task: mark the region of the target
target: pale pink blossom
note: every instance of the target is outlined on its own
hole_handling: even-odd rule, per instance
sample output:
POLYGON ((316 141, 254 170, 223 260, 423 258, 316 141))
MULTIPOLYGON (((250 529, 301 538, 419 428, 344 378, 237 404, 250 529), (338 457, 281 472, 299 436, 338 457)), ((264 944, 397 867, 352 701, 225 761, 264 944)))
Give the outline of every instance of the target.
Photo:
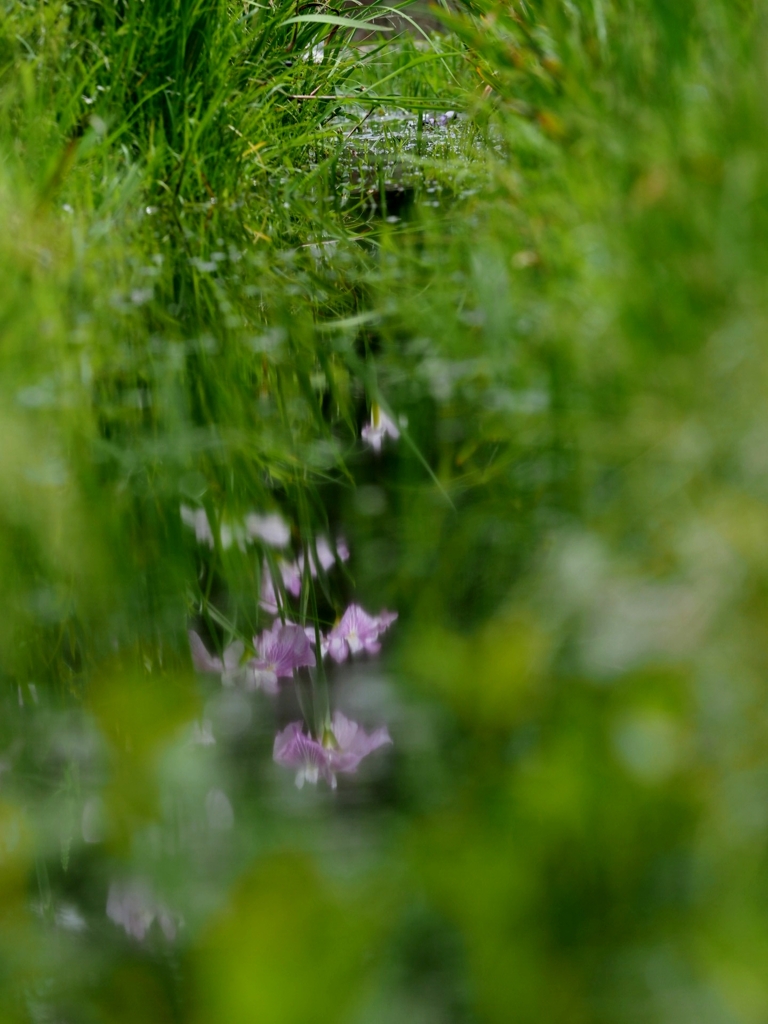
POLYGON ((279 609, 278 598, 270 572, 265 562, 262 572, 259 604, 261 608, 270 614, 277 614, 279 609))
MULTIPOLYGON (((318 565, 326 572, 338 561, 346 561, 349 557, 349 551, 344 539, 338 539, 335 554, 327 538, 320 536, 315 543, 316 555, 310 546, 310 576, 315 577, 318 571, 318 565)), ((283 559, 278 559, 277 566, 280 573, 284 590, 293 597, 300 597, 305 564, 304 554, 302 552, 293 563, 283 559)), ((263 609, 271 614, 277 614, 280 604, 268 564, 265 559, 262 570, 260 604, 263 609)))
POLYGON ((398 612, 392 612, 384 610, 383 609, 377 617, 380 632, 386 631, 392 623, 398 619, 398 612))
POLYGON ((188 631, 193 664, 196 671, 204 674, 209 673, 221 675, 222 682, 226 685, 231 685, 242 677, 244 669, 241 663, 244 652, 244 644, 240 641, 236 641, 227 646, 223 653, 223 658, 210 654, 199 635, 194 631, 188 631))
MULTIPOLYGON (((336 711, 333 716, 331 728, 332 740, 329 749, 329 753, 331 768, 336 772, 354 772, 363 758, 383 745, 393 743, 386 727, 380 727, 368 735, 359 724, 346 718, 341 712, 336 711)), ((326 733, 326 742, 331 740, 326 733)))
POLYGON ((285 590, 294 597, 299 597, 301 592, 302 575, 302 571, 297 563, 280 560, 278 565, 285 590))
POLYGON ((141 878, 120 882, 112 882, 109 888, 106 910, 107 916, 115 923, 121 926, 127 934, 138 941, 143 941, 152 925, 156 920, 166 940, 171 941, 176 938, 177 928, 184 920, 178 915, 173 913, 164 903, 157 899, 150 885, 141 878))
POLYGON ((256 538, 273 547, 280 548, 286 547, 290 540, 290 527, 278 513, 270 513, 261 515, 256 513, 251 513, 245 517, 245 527, 249 537, 256 538))
MULTIPOLYGON (((262 570, 260 600, 260 606, 270 614, 277 614, 281 603, 278 596, 268 564, 265 559, 262 570)), ((278 565, 283 585, 285 591, 295 597, 299 596, 301 592, 301 573, 295 563, 280 559, 278 565)))
POLYGON ((276 735, 273 752, 273 759, 277 764, 296 770, 295 785, 301 789, 306 781, 315 784, 321 776, 334 789, 336 785, 336 779, 331 769, 327 751, 325 747, 303 731, 303 722, 293 722, 276 735))
POLYGON ((276 736, 273 757, 276 763, 296 770, 296 784, 300 789, 306 782, 315 783, 322 777, 332 788, 336 788, 336 773, 351 773, 356 771, 362 759, 381 746, 392 742, 386 728, 380 728, 368 735, 359 724, 348 719, 342 713, 337 711, 325 732, 321 742, 304 733, 302 723, 294 722, 276 736))
POLYGON ((319 634, 321 646, 321 655, 324 659, 328 652, 328 638, 318 630, 316 634, 314 625, 304 626, 305 633, 311 645, 316 646, 317 637, 319 634))
POLYGON ((264 630, 260 638, 254 638, 256 656, 248 662, 248 670, 247 685, 251 688, 260 688, 269 693, 277 692, 278 678, 292 677, 295 668, 315 666, 316 660, 304 630, 299 626, 292 624, 283 624, 277 619, 269 630, 264 630))
POLYGON ((388 436, 395 440, 399 438, 400 432, 393 420, 385 413, 377 403, 373 403, 371 411, 371 421, 362 428, 361 437, 365 440, 377 454, 381 451, 384 438, 388 436))
POLYGON ((378 616, 371 616, 359 606, 353 604, 348 607, 341 619, 329 633, 326 639, 328 653, 337 662, 344 662, 349 655, 353 655, 363 650, 372 655, 380 651, 379 635, 385 631, 397 617, 397 612, 382 611, 378 616))
MULTIPOLYGON (((349 560, 349 550, 344 540, 340 538, 336 543, 336 551, 333 550, 328 539, 322 535, 316 538, 314 548, 310 544, 309 551, 309 561, 311 577, 316 577, 318 570, 318 566, 327 573, 335 564, 337 560, 343 562, 349 560)), ((303 576, 305 561, 303 552, 297 558, 297 566, 300 576, 303 576)))
POLYGON ((198 633, 189 629, 188 634, 193 664, 196 671, 202 673, 219 673, 223 671, 223 664, 222 659, 209 653, 198 633))

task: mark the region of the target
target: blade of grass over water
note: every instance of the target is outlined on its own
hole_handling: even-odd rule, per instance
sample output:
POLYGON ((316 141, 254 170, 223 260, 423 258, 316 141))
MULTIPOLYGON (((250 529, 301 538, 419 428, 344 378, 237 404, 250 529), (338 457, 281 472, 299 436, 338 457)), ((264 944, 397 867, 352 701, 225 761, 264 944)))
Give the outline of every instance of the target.
MULTIPOLYGON (((366 31, 385 32, 392 32, 392 27, 376 25, 370 18, 353 19, 336 15, 320 14, 310 14, 308 15, 297 15, 287 19, 281 24, 285 25, 296 24, 309 24, 328 25, 366 31)), ((378 8, 374 8, 374 17, 378 8)))

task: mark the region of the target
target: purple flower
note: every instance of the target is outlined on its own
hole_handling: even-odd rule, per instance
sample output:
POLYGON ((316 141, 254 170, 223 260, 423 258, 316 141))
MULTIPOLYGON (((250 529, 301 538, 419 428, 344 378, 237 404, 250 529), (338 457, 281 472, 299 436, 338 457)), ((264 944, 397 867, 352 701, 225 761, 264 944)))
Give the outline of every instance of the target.
POLYGON ((346 718, 341 712, 336 711, 333 716, 330 738, 326 733, 326 741, 334 740, 329 749, 330 767, 336 772, 354 772, 363 758, 383 745, 393 743, 386 727, 381 727, 368 735, 359 724, 346 718))
POLYGON ((261 688, 269 693, 276 693, 279 677, 293 677, 294 669, 306 666, 315 666, 316 660, 304 630, 295 624, 284 625, 277 619, 269 630, 265 630, 260 639, 253 638, 257 656, 248 663, 248 684, 250 688, 261 688))
POLYGON ((398 616, 398 612, 390 612, 383 609, 377 618, 380 632, 385 632, 393 622, 397 620, 398 616))
POLYGON ((259 603, 261 608, 271 614, 277 614, 279 608, 277 595, 272 578, 267 565, 265 563, 262 570, 260 598, 259 603))
POLYGON ((304 626, 304 630, 309 642, 314 647, 316 643, 317 636, 319 633, 321 646, 321 655, 324 659, 328 652, 328 637, 319 632, 316 634, 314 626, 304 626))
POLYGON ((423 119, 425 124, 444 126, 457 117, 456 112, 449 110, 444 113, 440 114, 436 117, 434 115, 426 114, 423 119))
POLYGON ((287 546, 290 540, 290 528, 283 518, 277 513, 271 513, 263 515, 252 513, 245 518, 245 527, 249 537, 256 538, 273 547, 280 548, 287 546))
POLYGON ((279 567, 285 590, 294 597, 299 597, 301 592, 302 571, 297 563, 280 560, 279 567))
POLYGON ((236 641, 226 647, 223 653, 223 659, 209 653, 199 635, 191 629, 188 633, 194 669, 201 673, 208 673, 221 674, 222 683, 230 685, 242 677, 245 668, 241 665, 244 648, 242 642, 236 641))
POLYGON ((363 427, 361 434, 364 441, 368 443, 376 453, 380 452, 384 438, 388 436, 395 440, 399 438, 401 432, 392 420, 381 408, 377 403, 373 403, 371 411, 371 422, 363 427))
POLYGON ((335 789, 336 779, 331 769, 327 750, 310 736, 303 732, 303 723, 294 721, 276 736, 273 751, 273 759, 277 764, 290 768, 296 769, 296 786, 301 789, 305 782, 316 784, 319 777, 322 777, 335 789))
POLYGON ((302 723, 298 722, 292 723, 276 736, 273 754, 275 762, 283 766, 296 769, 296 784, 300 789, 305 782, 316 783, 320 777, 324 778, 332 788, 336 788, 336 773, 351 773, 356 771, 362 759, 380 746, 392 742, 386 728, 380 728, 368 735, 360 726, 337 711, 334 715, 330 727, 325 730, 322 743, 304 733, 302 723))
POLYGON ((357 605, 350 605, 338 623, 329 633, 326 639, 328 653, 337 662, 343 662, 351 654, 355 654, 362 650, 372 654, 378 653, 380 646, 378 639, 379 635, 386 630, 397 617, 397 613, 384 611, 378 616, 371 616, 357 605))
MULTIPOLYGON (((263 564, 261 581, 260 606, 270 614, 277 614, 280 604, 267 561, 263 564)), ((301 592, 301 572, 296 563, 286 561, 282 559, 277 563, 283 582, 283 586, 287 593, 295 597, 299 596, 301 592)))

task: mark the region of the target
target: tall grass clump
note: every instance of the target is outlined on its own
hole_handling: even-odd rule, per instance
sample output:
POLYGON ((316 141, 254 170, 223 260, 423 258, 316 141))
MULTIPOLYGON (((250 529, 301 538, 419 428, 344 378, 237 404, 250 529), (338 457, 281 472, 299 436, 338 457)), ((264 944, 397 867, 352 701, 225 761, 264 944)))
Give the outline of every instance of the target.
MULTIPOLYGON (((215 196, 222 202, 246 188, 259 148, 283 146, 300 158, 334 105, 325 97, 339 88, 358 61, 343 49, 352 19, 297 14, 291 5, 232 4, 192 0, 169 4, 134 2, 110 4, 86 0, 80 3, 12 4, 4 20, 3 55, 6 130, 13 133, 15 150, 27 156, 26 170, 37 176, 42 189, 57 187, 72 163, 93 149, 141 162, 151 196, 167 195, 192 201, 215 196), (308 94, 324 96, 308 104, 290 98, 308 94), (328 46, 322 62, 315 57, 328 46)), ((373 12, 357 20, 364 26, 373 12)))
POLYGON ((411 529, 404 544, 402 594, 413 601, 403 671, 424 693, 453 709, 443 757, 451 795, 415 829, 411 857, 439 920, 454 925, 466 951, 473 1006, 482 1020, 757 1020, 767 1004, 754 953, 766 940, 759 904, 765 880, 765 823, 756 816, 765 795, 765 462, 765 230, 764 4, 474 4, 448 21, 467 46, 478 84, 470 101, 490 143, 490 185, 449 223, 433 224, 385 341, 378 373, 402 379, 402 337, 411 338, 409 375, 430 458, 459 513, 438 509, 431 495, 403 497, 411 529))
MULTIPOLYGON (((338 149, 339 132, 326 126, 347 77, 362 61, 347 39, 376 12, 307 15, 293 5, 94 3, 7 4, 0 27, 0 201, 7 230, 2 238, 3 430, 0 561, 6 584, 0 650, 15 784, 2 807, 3 940, 0 944, 0 1008, 4 1020, 26 1020, 49 1012, 124 1019, 197 1014, 202 1003, 147 961, 127 965, 101 924, 127 913, 142 935, 147 872, 154 877, 151 831, 171 792, 160 779, 188 778, 185 756, 173 767, 179 731, 204 712, 192 670, 187 629, 194 624, 214 651, 253 635, 264 619, 259 600, 268 579, 281 586, 277 560, 264 545, 226 542, 250 513, 279 516, 309 568, 321 532, 335 545, 335 530, 318 489, 325 480, 347 477, 344 461, 365 413, 365 381, 352 375, 358 358, 315 333, 314 319, 356 310, 354 281, 332 297, 306 245, 313 233, 288 191, 328 139, 338 149), (106 876, 117 875, 95 931, 69 917, 74 944, 57 945, 63 904, 59 875, 101 905, 106 876), (212 531, 210 550, 197 544, 186 515, 206 516, 212 531), (94 888, 88 853, 93 843, 104 855, 94 888)), ((253 835, 216 863, 221 884, 198 886, 199 909, 185 918, 200 941, 201 976, 217 958, 198 929, 249 860, 253 835)), ((346 953, 339 945, 320 972, 304 971, 297 1012, 305 1013, 328 987, 325 1009, 315 1019, 331 1019, 331 991, 347 976, 346 953)), ((328 903, 312 871, 298 865, 294 884, 308 922, 341 920, 343 904, 328 903)), ((298 609, 302 620, 331 619, 343 595, 331 594, 324 571, 318 598, 298 609)), ((235 1018, 249 1000, 213 979, 209 1002, 234 1001, 235 1018)), ((163 886, 190 877, 167 861, 163 886)), ((287 960, 268 971, 283 991, 287 960)), ((175 911, 166 922, 169 936, 181 927, 175 911)))
POLYGON ((0 533, 2 717, 0 727, 0 1014, 7 1020, 357 1022, 759 1022, 765 1018, 766 683, 766 264, 765 10, 761 0, 469 2, 434 12, 441 35, 400 11, 411 35, 391 41, 389 7, 75 1, 5 4, 0 25, 0 324, 0 533))
MULTIPOLYGON (((184 591, 170 551, 180 540, 178 480, 225 473, 220 486, 237 479, 234 505, 265 501, 272 486, 290 487, 308 473, 301 446, 328 432, 310 378, 316 356, 311 334, 312 298, 309 278, 300 310, 291 310, 282 295, 280 263, 267 267, 257 250, 293 231, 275 176, 303 162, 328 131, 322 125, 336 107, 330 99, 303 102, 296 95, 333 94, 360 60, 344 48, 350 19, 302 20, 291 5, 81 3, 11 4, 2 23, 2 60, 5 199, 14 230, 7 240, 5 299, 9 326, 4 380, 13 438, 23 437, 22 421, 51 419, 50 440, 81 509, 76 518, 89 531, 104 575, 101 579, 119 606, 123 583, 133 595, 124 608, 129 633, 145 613, 157 623, 156 589, 184 603, 184 591), (311 54, 318 46, 325 52, 319 64, 311 54), (292 320, 291 339, 280 322, 292 320), (151 580, 153 564, 163 577, 151 580)), ((91 582, 82 594, 70 575, 63 604, 80 623, 90 601, 108 613, 91 582)), ((346 372, 329 355, 321 367, 333 395, 342 396, 346 372)), ((88 561, 90 544, 64 542, 88 561)), ((83 651, 61 673, 79 673, 83 651)), ((24 656, 37 657, 37 644, 24 656)))

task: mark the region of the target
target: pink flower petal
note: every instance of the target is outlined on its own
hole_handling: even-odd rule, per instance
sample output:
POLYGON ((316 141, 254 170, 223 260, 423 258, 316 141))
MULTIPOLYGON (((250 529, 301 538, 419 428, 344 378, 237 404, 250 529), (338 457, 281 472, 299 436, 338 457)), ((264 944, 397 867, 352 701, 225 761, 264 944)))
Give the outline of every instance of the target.
POLYGON ((190 644, 192 659, 195 670, 201 673, 213 673, 217 674, 223 672, 224 666, 221 659, 209 653, 199 635, 195 631, 189 630, 188 635, 190 644))

